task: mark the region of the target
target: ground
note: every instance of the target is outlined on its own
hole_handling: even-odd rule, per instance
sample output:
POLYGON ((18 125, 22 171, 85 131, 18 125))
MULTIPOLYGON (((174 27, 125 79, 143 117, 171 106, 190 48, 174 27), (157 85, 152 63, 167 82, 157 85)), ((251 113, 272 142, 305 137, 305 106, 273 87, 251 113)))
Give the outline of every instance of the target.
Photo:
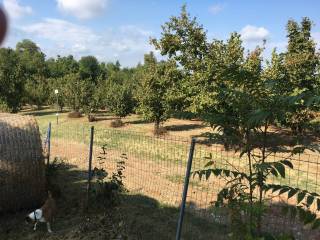
MULTIPOLYGON (((213 130, 201 121, 197 120, 190 120, 182 119, 170 118, 162 125, 168 130, 167 134, 171 136, 176 136, 188 138, 194 136, 199 136, 204 133, 213 131, 213 130)), ((113 115, 104 111, 102 111, 96 115, 97 121, 95 122, 89 123, 87 117, 75 118, 72 119, 67 117, 68 113, 69 112, 65 111, 61 113, 60 112, 58 118, 58 122, 66 126, 77 126, 78 124, 90 126, 91 124, 97 128, 110 128, 110 122, 118 118, 113 115)), ((129 130, 144 133, 149 135, 153 134, 153 130, 154 124, 144 121, 140 115, 132 114, 122 119, 122 121, 126 124, 120 129, 125 130, 129 130)), ((35 116, 40 126, 40 129, 47 127, 48 123, 56 124, 57 119, 55 110, 50 108, 45 108, 38 111, 30 111, 30 109, 26 109, 21 112, 21 114, 31 114, 35 116)))
MULTIPOLYGON (((48 236, 43 225, 35 234, 31 227, 22 223, 25 212, 0 218, 0 239, 98 239, 130 239, 174 239, 179 210, 179 204, 181 197, 181 191, 184 181, 185 167, 191 137, 202 137, 213 130, 199 120, 170 119, 163 125, 167 131, 165 138, 154 139, 149 137, 153 135, 153 124, 146 122, 138 115, 131 115, 123 119, 126 125, 116 130, 110 128, 110 122, 117 118, 107 112, 100 112, 97 116, 97 122, 89 123, 86 117, 72 119, 67 117, 67 112, 59 113, 57 125, 55 109, 45 108, 39 111, 24 110, 21 114, 31 114, 35 116, 38 122, 41 133, 45 137, 49 121, 52 123, 52 157, 59 156, 63 158, 68 167, 60 170, 60 176, 57 181, 62 191, 62 197, 58 199, 58 204, 61 208, 53 227, 55 233, 48 236), (98 166, 97 157, 101 151, 101 146, 108 139, 108 153, 111 160, 117 160, 122 153, 126 153, 130 156, 127 164, 125 185, 131 191, 121 194, 121 204, 115 207, 107 208, 91 207, 88 212, 84 212, 86 185, 86 172, 87 166, 89 130, 90 125, 95 127, 94 166, 98 166)), ((225 239, 228 232, 223 225, 206 221, 190 212, 186 215, 183 235, 183 239, 225 239)), ((319 191, 317 181, 317 172, 313 171, 318 164, 319 155, 310 160, 310 155, 301 155, 298 159, 294 159, 294 163, 299 163, 297 170, 289 172, 288 182, 281 182, 285 184, 293 183, 302 188, 308 188, 315 192, 319 191), (308 165, 300 165, 300 160, 307 161, 308 165)), ((215 199, 217 189, 222 186, 224 182, 202 181, 192 178, 190 183, 188 200, 189 208, 207 209, 211 201, 215 199)), ((205 164, 209 153, 213 153, 217 164, 226 165, 226 160, 230 164, 241 166, 238 158, 234 153, 225 151, 222 145, 214 145, 198 144, 196 149, 193 168, 201 168, 205 164)), ((280 137, 288 142, 289 136, 285 133, 280 137)))
MULTIPOLYGON (((62 194, 58 199, 59 212, 53 225, 54 234, 50 235, 46 231, 45 225, 41 225, 35 233, 31 226, 24 223, 23 219, 27 211, 0 218, 0 239, 16 240, 25 239, 101 239, 144 239, 174 239, 179 211, 178 206, 167 205, 150 196, 142 195, 138 192, 132 191, 121 194, 121 204, 107 209, 89 206, 88 212, 84 211, 86 186, 86 174, 81 162, 77 162, 78 166, 72 165, 59 170, 58 184, 62 190, 62 194)), ((188 213, 185 218, 186 227, 183 231, 183 239, 209 239, 213 236, 223 239, 226 234, 226 229, 221 226, 212 225, 203 219, 188 213)), ((188 120, 169 119, 164 126, 168 129, 169 136, 187 138, 198 135, 210 129, 201 122, 188 120)), ((122 120, 126 123, 120 130, 133 130, 148 135, 152 135, 153 124, 144 122, 138 115, 132 115, 122 120)), ((23 111, 22 114, 31 114, 35 116, 39 125, 40 131, 44 134, 50 121, 54 127, 56 123, 56 113, 53 109, 45 109, 38 111, 23 111)), ((70 131, 76 130, 79 125, 88 127, 90 125, 85 117, 74 119, 67 118, 67 113, 59 113, 59 125, 70 131)), ((102 116, 98 116, 98 121, 93 124, 97 130, 107 128, 115 117, 104 112, 102 116)), ((87 147, 76 142, 68 152, 70 159, 80 159, 81 152, 87 152, 87 147)), ((56 154, 61 154, 66 145, 58 141, 56 147, 54 141, 52 147, 56 154)), ((65 131, 58 140, 67 138, 65 131)), ((171 179, 175 182, 181 179, 171 179)), ((96 205, 93 201, 90 205, 96 205)), ((77 136, 75 140, 80 140, 77 136)))
MULTIPOLYGON (((16 214, 9 214, 0 218, 0 239, 13 240, 38 240, 42 239, 55 240, 102 239, 158 239, 160 240, 173 239, 175 235, 177 221, 179 212, 178 208, 167 206, 160 203, 156 200, 133 192, 125 192, 120 195, 120 203, 114 206, 104 207, 96 203, 94 198, 90 198, 87 211, 85 200, 87 183, 83 180, 84 172, 73 166, 65 164, 58 168, 55 178, 61 192, 57 198, 58 213, 52 225, 53 234, 47 233, 45 224, 39 224, 37 231, 33 231, 32 226, 24 222, 24 218, 28 212, 24 211, 16 214)), ((188 226, 183 232, 183 239, 214 239, 225 239, 221 236, 225 235, 225 228, 217 226, 213 226, 204 220, 187 214, 185 219, 188 226)))

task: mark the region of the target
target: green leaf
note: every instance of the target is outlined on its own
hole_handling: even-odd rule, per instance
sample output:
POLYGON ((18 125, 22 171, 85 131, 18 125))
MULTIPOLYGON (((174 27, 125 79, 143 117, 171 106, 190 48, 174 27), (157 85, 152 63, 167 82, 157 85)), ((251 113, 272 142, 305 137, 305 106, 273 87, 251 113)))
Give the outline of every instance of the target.
POLYGON ((290 190, 288 194, 288 199, 289 199, 293 196, 298 192, 298 190, 294 188, 290 189, 290 190))
POLYGON ((314 192, 309 194, 313 195, 311 196, 319 197, 319 194, 314 192))
POLYGON ((214 165, 214 161, 209 161, 204 167, 206 168, 210 166, 214 165))
POLYGON ((223 170, 224 174, 228 177, 230 176, 230 170, 223 170))
POLYGON ((247 153, 247 150, 246 149, 244 150, 240 153, 240 157, 241 159, 243 155, 247 153))
POLYGON ((198 173, 200 172, 196 171, 192 173, 193 178, 197 177, 195 176, 198 175, 200 174, 198 173))
POLYGON ((309 208, 312 204, 315 198, 313 196, 309 195, 307 198, 307 207, 309 208))
POLYGON ((289 187, 285 187, 281 189, 279 193, 279 195, 283 194, 289 191, 291 189, 289 187))
POLYGON ((287 166, 292 169, 293 169, 293 165, 291 161, 287 160, 283 160, 279 162, 281 162, 281 163, 287 166))
POLYGON ((274 185, 272 188, 271 186, 272 192, 273 193, 281 189, 283 187, 279 185, 274 185))
POLYGON ((233 171, 233 173, 232 171, 234 178, 238 178, 237 177, 240 173, 233 171))
POLYGON ((215 176, 221 176, 221 174, 222 170, 220 169, 215 169, 211 171, 213 172, 215 176))
POLYGON ((306 194, 306 192, 304 191, 302 192, 300 192, 297 196, 297 203, 299 204, 304 198, 306 194))
POLYGON ((206 171, 206 180, 208 180, 210 176, 212 171, 211 170, 207 170, 209 171, 206 171))
POLYGON ((274 166, 281 176, 283 178, 285 178, 285 169, 284 165, 278 162, 277 162, 273 164, 275 165, 274 166))
POLYGON ((273 176, 278 177, 279 174, 278 173, 273 167, 271 170, 272 171, 270 171, 273 176))

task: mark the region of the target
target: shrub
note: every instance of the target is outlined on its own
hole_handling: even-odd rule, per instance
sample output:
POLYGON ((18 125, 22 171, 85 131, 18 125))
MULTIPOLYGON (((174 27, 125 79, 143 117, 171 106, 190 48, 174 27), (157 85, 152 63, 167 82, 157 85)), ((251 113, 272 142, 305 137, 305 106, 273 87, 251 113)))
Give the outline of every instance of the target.
POLYGON ((105 207, 111 207, 116 205, 120 203, 120 197, 119 193, 126 191, 123 182, 124 177, 123 172, 125 169, 125 162, 127 158, 126 154, 122 154, 120 158, 117 162, 117 166, 115 171, 110 174, 106 171, 102 165, 105 161, 106 157, 105 156, 106 154, 105 147, 103 147, 103 152, 98 158, 98 162, 101 167, 95 167, 92 174, 93 178, 93 183, 92 192, 94 197, 98 204, 100 204, 105 207))
POLYGON ((0 112, 11 112, 11 110, 5 102, 1 101, 1 98, 0 101, 0 112))
POLYGON ((66 168, 66 166, 64 160, 58 157, 55 157, 53 161, 49 163, 46 167, 46 170, 45 175, 46 173, 46 178, 47 190, 49 190, 52 194, 54 198, 57 198, 61 196, 61 190, 58 184, 55 183, 58 182, 59 172, 59 170, 66 168))
POLYGON ((79 112, 73 111, 75 112, 72 112, 68 113, 68 117, 71 118, 78 118, 82 117, 82 114, 79 112))
POLYGON ((121 119, 117 119, 112 121, 111 120, 110 127, 115 128, 121 127, 125 125, 124 124, 122 120, 121 119))

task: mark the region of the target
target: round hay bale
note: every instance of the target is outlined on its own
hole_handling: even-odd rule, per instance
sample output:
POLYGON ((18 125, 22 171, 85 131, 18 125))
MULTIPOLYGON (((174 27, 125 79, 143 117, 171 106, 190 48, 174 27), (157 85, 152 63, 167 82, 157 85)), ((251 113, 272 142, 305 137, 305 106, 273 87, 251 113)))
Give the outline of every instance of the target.
POLYGON ((45 167, 41 139, 37 123, 33 116, 23 116, 15 114, 0 113, 0 213, 5 212, 18 211, 22 209, 37 207, 41 204, 45 195, 45 167))

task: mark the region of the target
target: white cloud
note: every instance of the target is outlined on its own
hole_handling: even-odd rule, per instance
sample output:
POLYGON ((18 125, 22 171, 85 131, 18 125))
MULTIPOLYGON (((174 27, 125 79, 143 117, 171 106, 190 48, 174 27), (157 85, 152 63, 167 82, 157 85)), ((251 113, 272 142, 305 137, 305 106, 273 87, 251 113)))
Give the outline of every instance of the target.
POLYGON ((18 27, 23 31, 32 35, 49 40, 62 43, 65 41, 67 42, 71 42, 75 45, 87 44, 94 41, 96 41, 100 38, 94 32, 87 28, 83 26, 74 24, 67 21, 62 20, 58 19, 46 18, 44 21, 29 25, 18 27))
POLYGON ((250 25, 246 25, 240 32, 241 36, 244 41, 251 42, 258 42, 268 38, 270 35, 269 31, 266 28, 262 27, 258 27, 250 25))
POLYGON ((224 6, 221 4, 215 4, 209 7, 209 12, 214 15, 218 14, 220 12, 224 9, 224 6))
POLYGON ((310 35, 312 35, 312 37, 319 48, 320 48, 320 32, 314 32, 310 35))
MULTIPOLYGON (((102 61, 112 61, 119 60, 125 66, 133 66, 143 59, 144 54, 154 49, 149 43, 149 38, 153 33, 132 25, 128 25, 117 28, 104 29, 103 33, 97 32, 85 26, 72 23, 64 20, 48 18, 40 22, 34 24, 17 27, 16 26, 15 31, 24 34, 24 38, 29 38, 38 43, 41 43, 42 49, 49 57, 55 57, 57 54, 62 56, 72 54, 77 58, 86 55, 93 55, 102 61)), ((12 41, 10 45, 14 45, 12 41)))
POLYGON ((10 18, 20 18, 26 15, 28 15, 32 14, 33 11, 31 7, 29 6, 24 6, 20 5, 20 3, 16 0, 4 0, 3 3, 3 5, 10 18))
POLYGON ((80 19, 87 19, 95 17, 100 15, 106 10, 108 3, 109 0, 56 0, 57 2, 58 7, 61 11, 74 16, 80 19))

